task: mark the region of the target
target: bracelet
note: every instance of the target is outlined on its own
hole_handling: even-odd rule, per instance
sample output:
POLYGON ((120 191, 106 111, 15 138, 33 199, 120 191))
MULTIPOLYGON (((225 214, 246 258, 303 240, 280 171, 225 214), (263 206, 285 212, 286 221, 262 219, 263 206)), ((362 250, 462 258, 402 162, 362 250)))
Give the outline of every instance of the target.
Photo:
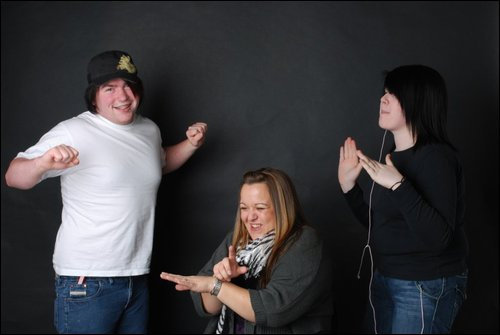
POLYGON ((394 187, 403 183, 405 179, 405 178, 404 176, 401 180, 393 184, 389 189, 392 191, 394 191, 393 187, 394 189, 394 187))
POLYGON ((214 296, 218 296, 219 293, 222 285, 222 281, 220 281, 217 277, 214 286, 210 292, 210 294, 214 296))

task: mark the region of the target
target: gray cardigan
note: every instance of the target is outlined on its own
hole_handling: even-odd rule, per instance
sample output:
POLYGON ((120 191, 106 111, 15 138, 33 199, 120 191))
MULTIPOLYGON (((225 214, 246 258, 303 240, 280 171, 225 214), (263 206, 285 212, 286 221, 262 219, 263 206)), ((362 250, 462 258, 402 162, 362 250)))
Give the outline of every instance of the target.
MULTIPOLYGON (((271 334, 288 333, 310 333, 325 332, 331 329, 331 319, 333 314, 331 265, 324 251, 323 243, 317 232, 309 226, 303 226, 301 235, 278 260, 272 272, 271 279, 265 288, 255 289, 249 289, 251 302, 256 318, 256 322, 245 321, 245 333, 271 334)), ((213 254, 211 258, 198 274, 212 277, 214 265, 227 256, 228 248, 231 242, 233 233, 231 231, 226 237, 213 254)), ((190 292, 197 312, 200 316, 211 317, 204 333, 214 333, 219 317, 206 313, 203 307, 200 293, 190 292)), ((229 325, 230 332, 234 331, 234 312, 227 307, 225 322, 229 325)))

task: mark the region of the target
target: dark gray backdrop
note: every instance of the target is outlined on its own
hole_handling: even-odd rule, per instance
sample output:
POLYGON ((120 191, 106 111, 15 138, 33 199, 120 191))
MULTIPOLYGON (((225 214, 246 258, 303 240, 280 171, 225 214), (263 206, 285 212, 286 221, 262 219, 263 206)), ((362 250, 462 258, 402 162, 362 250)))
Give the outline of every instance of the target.
MULTIPOLYGON (((96 53, 110 49, 122 49, 132 54, 146 89, 141 113, 155 121, 162 131, 164 145, 182 141, 186 127, 196 121, 208 122, 209 130, 205 145, 182 169, 164 177, 158 195, 157 216, 151 274, 151 332, 201 332, 207 321, 196 316, 188 293, 175 291, 173 285, 159 280, 161 270, 190 275, 197 272, 234 222, 239 179, 246 170, 267 166, 282 168, 293 178, 307 216, 327 239, 335 263, 336 329, 341 332, 359 332, 368 290, 369 270, 365 261, 361 281, 355 278, 367 233, 355 220, 342 197, 337 182, 338 148, 347 136, 353 136, 366 153, 376 158, 383 133, 377 126, 379 98, 382 91, 382 72, 404 64, 426 64, 440 71, 449 85, 449 134, 462 156, 467 182, 467 230, 470 242, 470 282, 467 300, 453 330, 462 333, 498 332, 498 2, 302 2, 284 3, 152 2, 100 3, 2 2, 1 75, 1 171, 3 176, 11 159, 34 143, 55 124, 84 111, 83 95, 87 61, 96 53)), ((27 191, 8 189, 2 180, 1 249, 1 331, 16 333, 53 332, 53 273, 51 259, 61 211, 59 179, 50 179, 27 191)))

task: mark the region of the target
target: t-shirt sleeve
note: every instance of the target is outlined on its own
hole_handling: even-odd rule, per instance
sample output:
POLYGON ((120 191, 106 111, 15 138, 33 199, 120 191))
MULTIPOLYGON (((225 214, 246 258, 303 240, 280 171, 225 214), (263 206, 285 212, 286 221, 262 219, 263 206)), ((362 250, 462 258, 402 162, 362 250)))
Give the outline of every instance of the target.
MULTIPOLYGON (((46 133, 40 139, 37 143, 29 148, 23 152, 19 152, 16 157, 17 158, 33 159, 41 156, 50 149, 56 146, 63 144, 71 146, 74 146, 72 138, 68 130, 65 125, 61 122, 46 133)), ((60 176, 66 173, 72 169, 62 169, 60 170, 49 170, 42 176, 41 181, 47 178, 52 177, 60 176)))

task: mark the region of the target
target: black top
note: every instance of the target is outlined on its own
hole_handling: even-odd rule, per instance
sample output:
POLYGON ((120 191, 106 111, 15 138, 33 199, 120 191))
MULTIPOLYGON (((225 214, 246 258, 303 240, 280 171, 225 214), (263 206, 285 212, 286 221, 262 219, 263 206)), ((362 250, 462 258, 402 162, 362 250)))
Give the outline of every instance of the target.
MULTIPOLYGON (((466 269, 465 259, 468 251, 468 247, 463 225, 465 206, 465 184, 461 164, 455 151, 445 144, 425 145, 415 151, 412 148, 391 154, 392 161, 400 173, 405 177, 405 181, 394 192, 375 183, 372 196, 372 212, 371 245, 377 269, 385 276, 407 280, 429 280, 463 273, 466 269)), ((357 183, 345 196, 356 217, 368 228, 369 187, 364 193, 357 183)))

